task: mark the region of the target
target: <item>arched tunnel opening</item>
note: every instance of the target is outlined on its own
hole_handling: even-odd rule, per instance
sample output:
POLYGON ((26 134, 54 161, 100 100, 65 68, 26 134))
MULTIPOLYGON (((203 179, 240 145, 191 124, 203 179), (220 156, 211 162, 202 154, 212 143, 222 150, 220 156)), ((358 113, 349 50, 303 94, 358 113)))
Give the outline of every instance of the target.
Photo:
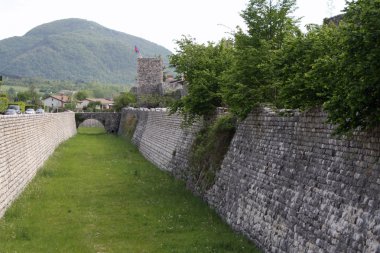
POLYGON ((78 128, 84 127, 89 128, 100 128, 105 129, 105 125, 104 127, 103 123, 96 119, 87 119, 85 120, 81 123, 79 124, 78 128))
POLYGON ((121 115, 120 113, 109 113, 103 112, 105 113, 76 113, 75 116, 76 125, 79 130, 80 127, 95 128, 99 128, 104 129, 107 133, 116 134, 118 133, 121 115))

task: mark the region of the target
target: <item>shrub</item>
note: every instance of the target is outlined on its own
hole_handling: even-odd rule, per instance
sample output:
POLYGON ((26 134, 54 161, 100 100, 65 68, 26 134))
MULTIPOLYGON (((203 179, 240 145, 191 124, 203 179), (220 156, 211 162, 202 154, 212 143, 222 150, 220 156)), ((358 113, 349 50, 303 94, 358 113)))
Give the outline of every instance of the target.
POLYGON ((5 112, 8 106, 8 99, 5 97, 0 97, 0 113, 1 113, 5 112))
POLYGON ((336 66, 338 62, 338 58, 340 53, 338 28, 334 24, 321 26, 309 26, 308 33, 293 37, 289 37, 285 42, 283 47, 279 52, 275 66, 277 73, 277 80, 279 91, 279 100, 276 105, 280 107, 306 109, 321 106, 331 98, 337 79, 336 66))
POLYGON ((325 107, 329 114, 329 121, 334 124, 338 125, 337 132, 343 133, 358 129, 370 129, 380 124, 380 60, 380 5, 378 1, 367 0, 349 1, 341 26, 341 38, 342 42, 340 46, 342 55, 339 66, 339 76, 337 84, 331 99, 327 102, 325 107))
POLYGON ((115 98, 114 109, 117 111, 121 111, 122 108, 126 107, 131 105, 131 104, 136 102, 136 98, 135 95, 130 92, 123 92, 125 93, 121 93, 118 97, 115 98))
POLYGON ((120 127, 121 125, 122 132, 121 134, 129 139, 132 139, 134 133, 137 125, 137 119, 136 115, 127 115, 127 119, 122 124, 122 121, 120 127))
POLYGON ((235 132, 236 118, 230 115, 226 115, 218 118, 214 121, 210 123, 206 122, 204 127, 198 134, 192 146, 190 157, 190 183, 193 185, 196 192, 201 194, 212 186, 215 181, 215 175, 220 169, 224 157, 228 149, 235 132))
POLYGON ((175 99, 171 94, 166 94, 164 95, 144 95, 140 96, 137 103, 137 107, 155 108, 160 107, 167 107, 174 103, 175 99))

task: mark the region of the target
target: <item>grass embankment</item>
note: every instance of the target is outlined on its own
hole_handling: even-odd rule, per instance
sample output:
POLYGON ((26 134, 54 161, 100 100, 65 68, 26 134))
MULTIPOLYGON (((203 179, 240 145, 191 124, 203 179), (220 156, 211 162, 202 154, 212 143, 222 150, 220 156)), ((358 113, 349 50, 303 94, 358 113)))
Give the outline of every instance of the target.
POLYGON ((199 199, 194 197, 187 191, 182 183, 154 167, 141 156, 133 145, 118 137, 105 134, 96 129, 81 129, 79 134, 59 147, 24 192, 0 221, 0 252, 162 252, 257 252, 247 240, 235 234, 199 199))

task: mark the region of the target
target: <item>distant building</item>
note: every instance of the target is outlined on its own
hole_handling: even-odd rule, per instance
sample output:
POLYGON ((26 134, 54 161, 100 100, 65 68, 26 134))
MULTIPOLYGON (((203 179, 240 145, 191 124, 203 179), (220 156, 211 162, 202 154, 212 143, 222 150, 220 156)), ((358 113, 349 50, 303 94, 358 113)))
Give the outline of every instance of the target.
POLYGON ((162 59, 158 58, 138 58, 137 67, 137 85, 138 83, 137 92, 138 95, 162 95, 163 93, 162 89, 163 79, 163 71, 164 67, 163 64, 162 59))
POLYGON ((70 102, 70 97, 69 97, 65 95, 50 95, 50 96, 44 99, 43 102, 44 106, 54 109, 60 108, 64 108, 65 104, 71 103, 70 102))
POLYGON ((173 93, 171 94, 176 93, 176 95, 175 97, 179 99, 180 98, 186 95, 187 95, 186 84, 186 83, 183 77, 179 78, 181 79, 176 79, 171 75, 167 75, 165 82, 163 84, 163 92, 164 94, 173 93))
POLYGON ((130 92, 136 95, 137 99, 137 105, 141 107, 147 107, 151 106, 149 100, 149 96, 161 96, 168 95, 176 99, 180 99, 182 97, 186 95, 186 86, 183 77, 179 79, 175 79, 172 75, 164 75, 164 67, 163 62, 161 58, 137 58, 137 86, 131 87, 130 92), (164 76, 166 77, 164 82, 164 76))
POLYGON ((85 108, 88 107, 89 103, 92 102, 100 102, 100 105, 96 107, 96 109, 103 110, 113 109, 112 108, 114 104, 114 101, 112 100, 107 99, 103 98, 87 98, 83 100, 78 102, 76 108, 80 110, 85 108))

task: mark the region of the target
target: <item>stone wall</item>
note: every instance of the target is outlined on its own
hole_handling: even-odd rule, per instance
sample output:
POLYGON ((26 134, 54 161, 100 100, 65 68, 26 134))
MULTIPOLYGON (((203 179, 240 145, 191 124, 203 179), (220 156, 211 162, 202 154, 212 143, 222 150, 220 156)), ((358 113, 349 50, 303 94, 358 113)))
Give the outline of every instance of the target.
POLYGON ((101 122, 96 119, 88 119, 86 120, 81 123, 80 123, 79 127, 94 128, 104 128, 104 126, 101 122))
MULTIPOLYGON (((253 113, 239 126, 213 186, 204 197, 233 228, 247 236, 266 252, 380 252, 380 129, 369 133, 360 133, 344 139, 332 136, 333 127, 325 123, 326 117, 325 113, 317 111, 304 114, 296 113, 284 117, 267 110, 261 110, 253 113)), ((170 171, 176 175, 186 174, 188 153, 197 128, 186 130, 180 129, 180 118, 174 115, 168 116, 165 112, 124 110, 123 116, 134 113, 138 119, 133 139, 145 157, 162 169, 170 171)))
POLYGON ((182 119, 177 115, 169 115, 165 108, 161 109, 157 108, 153 109, 142 109, 124 108, 122 112, 121 122, 119 130, 119 134, 122 135, 129 129, 126 123, 131 122, 133 117, 137 119, 136 126, 133 127, 134 131, 132 140, 137 146, 142 154, 150 161, 161 169, 171 172, 181 178, 187 168, 189 150, 195 135, 194 133, 199 130, 199 126, 185 128, 181 127, 182 119))
POLYGON ((137 85, 138 83, 137 92, 138 95, 151 94, 163 94, 162 88, 163 78, 163 64, 162 59, 158 58, 138 58, 137 69, 137 85))
POLYGON ((380 161, 380 131, 357 134, 343 140, 332 136, 333 126, 325 124, 326 116, 323 112, 312 112, 305 114, 296 114, 292 116, 279 116, 269 111, 261 111, 251 115, 240 125, 225 158, 216 183, 207 195, 208 201, 233 228, 244 233, 267 252, 380 252, 380 161))
POLYGON ((5 116, 0 115, 0 218, 9 206, 23 190, 35 175, 37 171, 54 151, 59 144, 77 133, 75 124, 74 113, 63 113, 51 114, 47 113, 45 114, 27 115, 5 116))
POLYGON ((118 112, 82 112, 78 113, 78 111, 75 115, 76 126, 79 127, 82 123, 83 122, 90 119, 94 119, 100 122, 104 127, 107 133, 111 133, 116 134, 118 131, 120 123, 121 114, 118 112))

